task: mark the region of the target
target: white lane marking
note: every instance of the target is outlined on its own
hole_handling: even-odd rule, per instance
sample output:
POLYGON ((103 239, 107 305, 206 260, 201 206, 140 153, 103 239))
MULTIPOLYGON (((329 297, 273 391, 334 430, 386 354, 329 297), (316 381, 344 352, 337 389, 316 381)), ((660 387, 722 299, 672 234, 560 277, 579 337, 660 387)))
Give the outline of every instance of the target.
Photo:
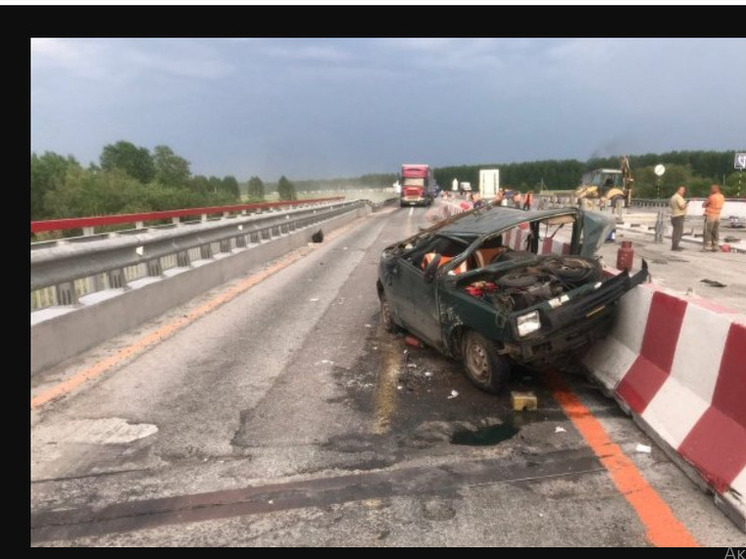
POLYGON ((72 420, 56 425, 54 430, 42 431, 37 440, 43 444, 79 443, 92 444, 124 444, 153 435, 159 431, 155 425, 147 424, 133 424, 123 418, 102 418, 100 419, 90 419, 72 420))

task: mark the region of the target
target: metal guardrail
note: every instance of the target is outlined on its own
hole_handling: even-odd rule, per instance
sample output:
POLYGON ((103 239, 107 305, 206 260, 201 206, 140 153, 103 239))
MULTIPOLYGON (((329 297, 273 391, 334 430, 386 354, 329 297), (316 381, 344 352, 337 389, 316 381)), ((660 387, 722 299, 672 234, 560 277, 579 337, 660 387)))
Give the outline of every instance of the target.
POLYGON ((632 199, 630 206, 636 208, 656 208, 667 209, 669 206, 670 199, 641 199, 632 199))
POLYGON ((146 222, 157 222, 170 219, 173 223, 179 223, 182 218, 192 218, 196 216, 204 222, 212 216, 221 216, 226 217, 239 214, 243 215, 265 211, 279 210, 344 200, 344 195, 330 198, 253 203, 228 206, 201 207, 159 211, 131 214, 117 214, 88 217, 55 219, 31 222, 31 234, 42 234, 46 232, 57 232, 65 230, 83 229, 83 235, 93 235, 96 229, 109 226, 137 224, 137 228, 142 228, 146 222))
POLYGON ((211 221, 183 222, 148 228, 140 228, 110 233, 39 242, 31 244, 31 312, 57 306, 77 306, 82 296, 110 289, 126 290, 135 282, 162 277, 179 268, 189 268, 203 261, 208 261, 231 253, 334 217, 369 203, 365 199, 313 207, 245 216, 227 215, 211 221))

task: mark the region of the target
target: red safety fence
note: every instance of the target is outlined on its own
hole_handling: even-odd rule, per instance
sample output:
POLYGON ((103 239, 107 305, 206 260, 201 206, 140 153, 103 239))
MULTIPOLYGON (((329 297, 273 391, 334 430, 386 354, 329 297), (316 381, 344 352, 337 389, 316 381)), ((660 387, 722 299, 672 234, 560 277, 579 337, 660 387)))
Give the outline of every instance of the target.
POLYGON ((31 234, 49 231, 58 231, 121 224, 136 223, 200 215, 223 215, 227 213, 250 212, 273 208, 339 201, 345 199, 344 197, 332 197, 328 198, 258 203, 237 205, 194 208, 131 214, 124 214, 88 217, 35 221, 31 221, 31 234))

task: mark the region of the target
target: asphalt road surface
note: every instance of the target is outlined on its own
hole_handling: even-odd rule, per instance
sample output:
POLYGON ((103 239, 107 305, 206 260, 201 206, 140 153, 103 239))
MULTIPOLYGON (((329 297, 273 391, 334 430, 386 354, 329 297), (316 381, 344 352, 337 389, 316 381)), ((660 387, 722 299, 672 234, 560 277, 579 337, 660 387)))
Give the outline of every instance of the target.
POLYGON ((460 364, 381 330, 375 280, 381 249, 426 225, 424 208, 394 208, 372 214, 340 230, 326 233, 323 243, 310 245, 263 267, 81 357, 32 378, 30 436, 31 547, 458 547, 475 546, 548 547, 746 546, 745 535, 616 406, 584 378, 559 372, 541 376, 519 371, 505 393, 495 396, 478 391, 465 379, 460 364), (509 391, 533 392, 538 410, 513 412, 509 391))

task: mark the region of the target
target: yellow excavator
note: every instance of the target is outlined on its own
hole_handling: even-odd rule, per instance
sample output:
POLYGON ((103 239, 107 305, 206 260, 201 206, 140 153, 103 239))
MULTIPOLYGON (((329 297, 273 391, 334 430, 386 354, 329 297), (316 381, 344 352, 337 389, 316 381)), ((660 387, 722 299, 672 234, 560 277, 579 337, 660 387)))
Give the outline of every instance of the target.
POLYGON ((575 189, 575 196, 579 199, 597 199, 614 207, 618 201, 623 200, 625 208, 630 206, 632 193, 632 185, 634 181, 627 156, 622 156, 620 160, 620 169, 599 168, 584 173, 580 186, 575 189))

